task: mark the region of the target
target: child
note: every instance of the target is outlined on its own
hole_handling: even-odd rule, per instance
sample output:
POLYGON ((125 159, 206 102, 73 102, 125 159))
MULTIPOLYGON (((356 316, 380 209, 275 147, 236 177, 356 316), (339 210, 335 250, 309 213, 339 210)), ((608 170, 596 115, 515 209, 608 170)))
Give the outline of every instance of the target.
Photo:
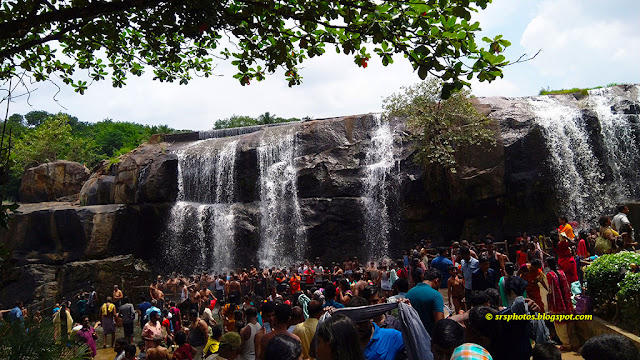
POLYGON ((146 358, 145 343, 142 339, 141 341, 139 341, 137 345, 139 349, 139 352, 136 358, 138 360, 145 360, 146 358))
POLYGON ((464 279, 458 275, 458 268, 454 265, 448 266, 448 271, 450 276, 448 280, 448 289, 449 305, 455 307, 455 311, 458 313, 462 311, 466 311, 466 307, 464 305, 464 294, 465 296, 464 279))

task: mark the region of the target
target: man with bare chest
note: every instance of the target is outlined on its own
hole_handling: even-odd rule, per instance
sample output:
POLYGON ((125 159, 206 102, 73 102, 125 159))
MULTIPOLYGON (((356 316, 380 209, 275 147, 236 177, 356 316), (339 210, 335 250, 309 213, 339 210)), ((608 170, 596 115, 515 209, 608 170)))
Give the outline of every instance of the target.
POLYGON ((241 283, 237 280, 239 280, 238 275, 234 275, 233 279, 229 282, 229 301, 239 306, 241 303, 241 298, 242 294, 241 283))

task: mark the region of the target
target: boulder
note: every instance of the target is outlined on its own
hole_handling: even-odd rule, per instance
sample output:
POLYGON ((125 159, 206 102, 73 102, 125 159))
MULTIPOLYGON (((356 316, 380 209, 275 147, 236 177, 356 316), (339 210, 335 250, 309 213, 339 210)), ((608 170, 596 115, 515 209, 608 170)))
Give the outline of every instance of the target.
POLYGON ((64 160, 59 160, 43 164, 27 169, 24 173, 19 191, 19 201, 31 203, 39 202, 56 201, 62 198, 76 196, 80 191, 85 181, 89 178, 90 172, 83 164, 64 160))
POLYGON ((80 191, 80 201, 83 205, 161 203, 175 201, 178 189, 177 172, 178 163, 176 154, 166 151, 167 143, 147 143, 124 155, 120 156, 116 162, 104 161, 98 165, 80 191))

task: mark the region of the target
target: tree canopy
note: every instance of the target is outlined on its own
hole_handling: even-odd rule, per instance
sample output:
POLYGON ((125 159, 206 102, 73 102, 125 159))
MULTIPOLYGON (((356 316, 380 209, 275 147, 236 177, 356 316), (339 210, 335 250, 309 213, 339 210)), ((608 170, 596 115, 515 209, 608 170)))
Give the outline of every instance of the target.
POLYGON ((214 75, 215 59, 231 61, 238 71, 235 76, 243 86, 283 68, 289 86, 301 83, 300 66, 305 60, 325 53, 327 45, 334 46, 336 51, 352 56, 357 66, 366 68, 374 53, 385 66, 393 62, 393 54, 404 54, 422 80, 430 74, 444 80, 442 95, 447 98, 452 90, 462 88, 474 77, 481 81, 490 81, 502 76, 502 68, 509 63, 501 53, 510 43, 499 35, 491 39, 484 37, 482 45, 476 38, 481 24, 471 21, 471 14, 486 7, 491 0, 425 0, 403 1, 337 0, 312 1, 292 0, 236 0, 214 1, 119 0, 107 1, 73 0, 3 0, 0 9, 0 79, 43 81, 60 79, 82 94, 91 82, 110 78, 114 87, 124 86, 128 74, 140 76, 147 66, 153 69, 155 80, 186 84, 194 77, 214 75), (223 47, 227 40, 233 45, 223 47))

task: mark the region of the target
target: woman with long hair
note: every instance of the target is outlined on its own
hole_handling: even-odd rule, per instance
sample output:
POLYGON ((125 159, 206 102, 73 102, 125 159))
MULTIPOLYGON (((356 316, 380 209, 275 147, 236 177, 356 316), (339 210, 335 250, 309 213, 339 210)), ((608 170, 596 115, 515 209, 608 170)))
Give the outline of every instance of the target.
POLYGON ((343 315, 336 314, 318 326, 316 334, 318 342, 316 352, 316 360, 365 360, 359 345, 359 338, 355 323, 349 318, 343 315))
MULTIPOLYGON (((556 258, 550 257, 546 259, 546 263, 550 270, 546 275, 549 286, 549 291, 547 296, 548 308, 550 314, 558 314, 567 315, 572 314, 574 309, 571 299, 571 294, 568 280, 563 270, 558 269, 556 258)), ((571 350, 569 333, 570 329, 568 320, 554 323, 557 334, 563 344, 560 350, 571 350)))

